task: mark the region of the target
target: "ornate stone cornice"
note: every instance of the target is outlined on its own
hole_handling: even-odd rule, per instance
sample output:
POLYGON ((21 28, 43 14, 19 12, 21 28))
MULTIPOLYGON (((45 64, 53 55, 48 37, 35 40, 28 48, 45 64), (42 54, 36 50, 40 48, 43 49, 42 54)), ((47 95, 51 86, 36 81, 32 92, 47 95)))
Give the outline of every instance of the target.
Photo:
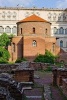
POLYGON ((44 7, 40 8, 34 7, 30 8, 20 7, 0 7, 0 9, 2 9, 6 10, 4 9, 9 10, 41 10, 45 11, 43 10, 48 11, 67 11, 67 7, 66 9, 60 8, 46 8, 44 7))

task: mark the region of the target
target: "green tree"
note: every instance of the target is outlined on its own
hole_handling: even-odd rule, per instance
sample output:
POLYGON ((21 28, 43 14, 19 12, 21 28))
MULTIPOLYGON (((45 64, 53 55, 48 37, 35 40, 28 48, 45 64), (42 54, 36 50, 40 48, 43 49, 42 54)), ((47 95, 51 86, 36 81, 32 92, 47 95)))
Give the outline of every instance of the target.
POLYGON ((7 34, 5 33, 3 33, 0 37, 0 46, 5 46, 5 47, 9 45, 10 41, 10 40, 7 34))
POLYGON ((9 60, 10 56, 9 52, 4 48, 0 46, 0 63, 5 63, 9 60))
POLYGON ((7 63, 10 57, 10 55, 7 49, 6 50, 6 46, 7 48, 10 42, 10 40, 7 34, 5 33, 3 33, 0 37, 0 63, 7 63))
POLYGON ((9 59, 10 55, 8 51, 4 48, 0 46, 0 58, 2 58, 2 57, 7 60, 9 59))

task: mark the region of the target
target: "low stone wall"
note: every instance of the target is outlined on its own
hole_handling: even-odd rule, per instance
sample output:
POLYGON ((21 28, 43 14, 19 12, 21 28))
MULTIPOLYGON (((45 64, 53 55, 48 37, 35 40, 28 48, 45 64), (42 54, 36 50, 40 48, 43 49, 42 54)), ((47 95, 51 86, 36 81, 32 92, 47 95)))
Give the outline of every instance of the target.
POLYGON ((47 63, 35 62, 30 62, 29 65, 31 68, 34 68, 34 70, 46 70, 49 66, 49 64, 47 63))
MULTIPOLYGON (((11 64, 0 64, 0 73, 3 72, 10 72, 15 69, 18 68, 18 65, 20 69, 22 65, 22 68, 33 68, 35 70, 46 70, 50 65, 49 63, 45 63, 37 62, 39 63, 35 62, 27 62, 25 61, 21 63, 11 64)), ((52 66, 54 67, 54 65, 51 65, 52 66)))
POLYGON ((11 69, 16 69, 18 66, 18 64, 0 64, 0 73, 7 72, 11 72, 13 70, 11 69))

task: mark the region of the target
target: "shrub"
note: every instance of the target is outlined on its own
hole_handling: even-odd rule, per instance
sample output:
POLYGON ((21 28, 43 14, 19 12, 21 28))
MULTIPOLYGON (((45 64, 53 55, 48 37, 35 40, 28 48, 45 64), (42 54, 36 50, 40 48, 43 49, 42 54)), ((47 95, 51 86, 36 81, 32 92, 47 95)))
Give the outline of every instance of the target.
POLYGON ((46 50, 45 54, 44 55, 40 54, 35 58, 34 62, 40 62, 45 63, 49 63, 53 64, 54 63, 56 58, 50 51, 46 50))
POLYGON ((16 63, 20 63, 24 61, 28 61, 24 58, 19 58, 14 62, 16 63))

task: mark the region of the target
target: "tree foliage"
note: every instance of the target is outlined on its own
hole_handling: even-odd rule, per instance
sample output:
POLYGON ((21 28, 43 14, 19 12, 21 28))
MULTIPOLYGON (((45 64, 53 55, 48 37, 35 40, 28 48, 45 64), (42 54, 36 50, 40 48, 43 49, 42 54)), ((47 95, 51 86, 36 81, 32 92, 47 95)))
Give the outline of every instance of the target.
POLYGON ((0 46, 8 46, 8 45, 10 42, 10 40, 7 34, 5 33, 3 33, 0 37, 0 46))
POLYGON ((55 56, 49 51, 47 49, 44 55, 40 54, 36 57, 34 61, 37 62, 50 63, 54 63, 56 58, 56 56, 55 56))
POLYGON ((6 60, 8 60, 10 56, 9 52, 4 48, 0 46, 0 60, 2 58, 6 60))
POLYGON ((7 63, 10 57, 10 55, 8 51, 7 49, 6 51, 6 47, 9 45, 10 41, 10 40, 7 34, 5 33, 3 33, 0 37, 0 63, 7 63))

